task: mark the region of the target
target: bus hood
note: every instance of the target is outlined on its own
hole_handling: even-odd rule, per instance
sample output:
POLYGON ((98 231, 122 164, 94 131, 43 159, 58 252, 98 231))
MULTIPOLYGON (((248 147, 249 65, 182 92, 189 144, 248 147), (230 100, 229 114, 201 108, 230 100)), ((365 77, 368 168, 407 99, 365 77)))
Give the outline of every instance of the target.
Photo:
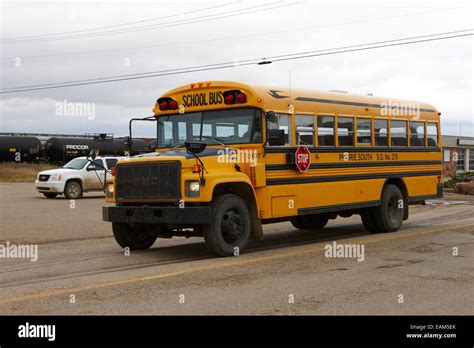
MULTIPOLYGON (((189 159, 196 158, 192 154, 188 153, 186 149, 175 149, 173 150, 169 150, 161 152, 156 152, 132 156, 129 158, 144 158, 165 157, 183 157, 189 159)), ((219 148, 207 148, 202 152, 198 154, 199 158, 212 156, 216 156, 221 155, 225 153, 225 147, 221 147, 219 148)), ((228 148, 228 152, 235 151, 234 149, 228 148)))

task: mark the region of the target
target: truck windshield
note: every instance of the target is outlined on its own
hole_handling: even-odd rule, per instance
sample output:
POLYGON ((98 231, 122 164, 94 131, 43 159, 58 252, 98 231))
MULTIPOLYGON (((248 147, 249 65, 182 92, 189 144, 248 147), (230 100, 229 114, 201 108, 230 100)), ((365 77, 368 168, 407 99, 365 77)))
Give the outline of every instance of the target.
POLYGON ((63 168, 70 169, 81 169, 88 163, 87 159, 83 158, 75 158, 63 166, 63 168))
POLYGON ((262 111, 254 108, 248 108, 244 109, 237 109, 197 112, 182 114, 159 116, 158 121, 157 148, 166 148, 176 146, 186 141, 204 141, 209 144, 216 144, 215 141, 205 137, 214 137, 227 144, 262 143, 262 111))

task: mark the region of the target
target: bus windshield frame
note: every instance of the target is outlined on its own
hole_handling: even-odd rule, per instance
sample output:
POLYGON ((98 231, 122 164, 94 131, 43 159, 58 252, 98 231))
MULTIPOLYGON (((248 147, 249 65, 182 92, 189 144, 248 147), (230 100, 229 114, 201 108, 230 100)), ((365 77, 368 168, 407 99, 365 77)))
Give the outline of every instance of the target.
POLYGON ((263 122, 263 110, 256 108, 235 108, 231 109, 224 109, 205 111, 187 112, 189 113, 164 115, 157 117, 157 149, 169 148, 177 146, 182 144, 186 141, 202 141, 214 146, 217 142, 210 138, 215 138, 227 145, 238 144, 263 144, 263 138, 262 132, 263 122))

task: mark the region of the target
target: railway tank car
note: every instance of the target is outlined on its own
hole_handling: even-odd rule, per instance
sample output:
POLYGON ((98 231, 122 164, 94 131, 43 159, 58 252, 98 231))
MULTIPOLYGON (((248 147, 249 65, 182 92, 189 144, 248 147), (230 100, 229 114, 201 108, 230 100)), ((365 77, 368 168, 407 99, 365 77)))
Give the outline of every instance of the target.
POLYGON ((78 138, 52 137, 45 142, 44 149, 44 156, 47 162, 60 164, 65 163, 76 157, 88 155, 93 150, 98 150, 100 155, 107 155, 122 156, 129 152, 131 155, 148 151, 148 147, 145 141, 138 139, 133 139, 132 151, 129 151, 124 138, 117 138, 113 139, 105 138, 78 138))
POLYGON ((35 162, 39 160, 42 156, 42 145, 40 141, 37 137, 31 136, 0 136, 0 162, 6 162, 4 161, 14 162, 35 162))

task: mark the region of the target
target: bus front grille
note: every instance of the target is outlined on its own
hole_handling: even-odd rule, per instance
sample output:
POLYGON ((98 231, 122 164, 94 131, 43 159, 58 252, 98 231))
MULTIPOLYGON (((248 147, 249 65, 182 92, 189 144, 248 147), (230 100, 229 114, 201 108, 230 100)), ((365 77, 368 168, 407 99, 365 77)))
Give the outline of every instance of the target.
POLYGON ((174 162, 149 163, 137 164, 118 165, 116 172, 116 197, 119 199, 140 199, 155 200, 178 201, 180 198, 180 161, 174 162))

